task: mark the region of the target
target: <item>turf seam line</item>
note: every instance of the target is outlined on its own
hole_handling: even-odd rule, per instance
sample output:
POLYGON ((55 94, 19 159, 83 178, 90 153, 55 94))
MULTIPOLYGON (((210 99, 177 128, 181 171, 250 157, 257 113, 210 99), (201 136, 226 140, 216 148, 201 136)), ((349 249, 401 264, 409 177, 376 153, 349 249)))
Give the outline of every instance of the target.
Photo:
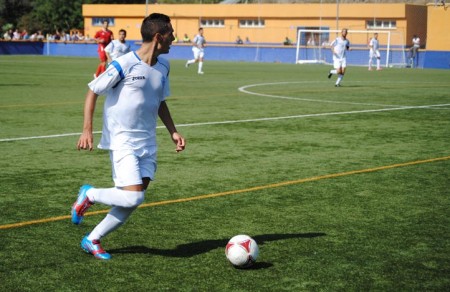
MULTIPOLYGON (((365 169, 344 172, 324 175, 301 179, 265 185, 248 188, 244 189, 228 191, 191 197, 178 199, 141 204, 138 208, 142 208, 173 204, 218 197, 243 193, 256 191, 298 184, 326 179, 330 179, 357 174, 361 174, 385 170, 402 167, 435 162, 450 160, 450 156, 444 156, 446 157, 441 157, 407 162, 365 169)), ((61 216, 35 220, 15 223, 10 224, 0 225, 0 230, 10 229, 15 228, 37 224, 58 221, 67 220, 71 218, 70 214, 65 216, 61 216)), ((85 213, 85 216, 90 216, 107 213, 111 210, 102 210, 85 213)))

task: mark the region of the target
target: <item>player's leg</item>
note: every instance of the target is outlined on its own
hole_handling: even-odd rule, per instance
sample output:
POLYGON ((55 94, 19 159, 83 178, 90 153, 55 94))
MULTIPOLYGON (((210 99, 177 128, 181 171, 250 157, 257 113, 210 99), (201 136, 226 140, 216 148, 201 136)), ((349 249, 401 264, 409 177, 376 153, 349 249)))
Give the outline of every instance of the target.
MULTIPOLYGON (((103 237, 107 235, 125 223, 128 218, 136 208, 140 205, 143 200, 139 200, 139 202, 136 202, 128 207, 114 206, 108 214, 103 221, 100 222, 88 236, 88 240, 96 240, 100 241, 103 237)), ((143 185, 130 186, 123 189, 129 192, 127 195, 131 195, 132 190, 138 190, 143 193, 148 186, 150 181, 150 177, 143 177, 143 185)))
POLYGON ((111 255, 105 251, 101 245, 101 238, 105 236, 120 227, 127 219, 136 208, 113 207, 104 219, 96 226, 92 232, 84 237, 81 242, 81 246, 84 251, 93 255, 99 259, 107 260, 111 258, 111 255))
POLYGON ((190 65, 195 63, 198 62, 199 54, 199 49, 195 47, 192 48, 194 58, 187 61, 185 65, 185 66, 187 69, 190 65))
POLYGON ((369 57, 368 70, 370 71, 372 70, 373 54, 372 50, 371 49, 369 53, 369 57))
POLYGON ((340 60, 340 66, 338 72, 338 77, 335 84, 336 87, 339 87, 343 78, 344 78, 346 66, 346 59, 344 58, 340 60))
POLYGON ((198 74, 204 74, 203 69, 202 71, 203 65, 204 51, 202 50, 200 50, 199 55, 199 60, 198 58, 199 62, 198 69, 198 74))
POLYGON ((341 82, 343 78, 343 73, 342 66, 338 71, 338 77, 335 84, 335 87, 339 87, 341 82))
POLYGON ((132 213, 144 200, 144 194, 147 187, 156 170, 156 146, 155 148, 142 150, 142 153, 134 153, 130 151, 111 151, 110 155, 113 167, 113 176, 116 186, 115 188, 102 189, 98 188, 89 188, 88 192, 85 192, 90 201, 94 203, 101 203, 113 206, 109 214, 96 226, 92 232, 84 237, 81 243, 81 247, 87 252, 92 254, 97 258, 106 260, 112 257, 101 247, 100 242, 103 237, 115 230, 125 223, 128 218, 132 213))
POLYGON ((110 151, 110 157, 112 164, 112 173, 116 186, 112 188, 95 188, 89 185, 85 185, 81 187, 76 201, 72 207, 72 222, 77 225, 81 223, 84 215, 90 206, 96 203, 100 203, 111 206, 132 207, 140 204, 144 198, 143 186, 137 189, 126 190, 124 187, 143 184, 139 167, 139 159, 131 151, 126 151, 110 151))
POLYGON ((381 67, 381 56, 379 51, 377 51, 376 54, 376 58, 377 70, 382 70, 381 67))
POLYGON ((98 52, 100 60, 100 63, 97 68, 95 75, 95 77, 97 77, 101 74, 106 70, 107 57, 105 52, 106 51, 102 50, 98 52))
POLYGON ((333 68, 335 69, 331 69, 329 72, 328 76, 329 80, 333 74, 338 74, 338 69, 340 68, 340 64, 339 59, 338 59, 333 56, 333 68))

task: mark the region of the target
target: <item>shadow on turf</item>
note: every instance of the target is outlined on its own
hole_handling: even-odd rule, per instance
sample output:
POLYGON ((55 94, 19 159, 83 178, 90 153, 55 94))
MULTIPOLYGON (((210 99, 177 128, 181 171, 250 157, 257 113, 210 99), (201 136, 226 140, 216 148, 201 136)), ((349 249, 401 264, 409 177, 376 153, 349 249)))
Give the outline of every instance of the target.
POLYGON ((0 86, 11 87, 15 86, 16 87, 32 86, 37 86, 42 84, 34 84, 18 83, 10 83, 8 84, 0 84, 0 86))
MULTIPOLYGON (((229 239, 219 239, 217 240, 207 240, 178 245, 175 249, 160 249, 143 246, 132 246, 116 249, 108 250, 109 253, 114 254, 151 254, 172 257, 192 257, 212 250, 218 248, 224 248, 226 245, 229 239)), ((267 234, 252 236, 258 244, 260 246, 266 242, 296 238, 312 238, 327 235, 324 233, 301 233, 297 234, 267 234)), ((263 268, 267 268, 268 263, 261 263, 255 266, 254 269, 263 268)))

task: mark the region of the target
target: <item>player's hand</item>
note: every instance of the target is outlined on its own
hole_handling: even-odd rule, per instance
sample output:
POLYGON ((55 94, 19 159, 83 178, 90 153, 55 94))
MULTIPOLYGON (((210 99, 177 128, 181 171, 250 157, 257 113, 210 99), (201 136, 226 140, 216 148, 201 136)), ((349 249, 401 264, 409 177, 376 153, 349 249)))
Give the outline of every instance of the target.
POLYGON ((180 152, 184 150, 185 148, 185 140, 178 132, 174 132, 172 135, 172 139, 173 141, 176 145, 176 152, 180 152))
POLYGON ((77 149, 80 150, 87 150, 92 151, 93 149, 93 136, 92 132, 87 131, 83 131, 77 143, 77 149))

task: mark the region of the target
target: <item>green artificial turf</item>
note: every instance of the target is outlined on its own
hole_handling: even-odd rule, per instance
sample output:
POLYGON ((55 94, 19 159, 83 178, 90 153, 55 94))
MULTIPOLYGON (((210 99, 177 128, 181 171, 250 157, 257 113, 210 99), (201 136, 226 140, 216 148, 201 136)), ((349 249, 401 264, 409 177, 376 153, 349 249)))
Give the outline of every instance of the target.
MULTIPOLYGON (((102 245, 113 257, 105 263, 83 252, 79 246, 81 238, 103 218, 109 207, 98 204, 91 208, 82 225, 76 227, 70 223, 70 209, 82 184, 89 183, 99 187, 112 187, 108 152, 96 149, 92 152, 78 152, 75 146, 81 129, 84 97, 97 62, 96 58, 72 58, 33 56, 0 56, 0 272, 0 291, 445 291, 450 289, 450 70, 388 69, 370 72, 364 67, 349 67, 340 89, 327 76, 330 66, 259 63, 204 62, 205 75, 197 75, 195 65, 185 69, 183 60, 171 61, 171 96, 168 103, 179 131, 187 138, 187 150, 177 154, 166 130, 161 126, 157 129, 159 147, 157 175, 146 194, 146 200, 126 224, 103 240, 102 245), (259 243, 260 253, 257 263, 250 269, 235 269, 225 260, 224 249, 227 241, 236 234, 249 234, 259 243)), ((101 131, 102 96, 95 115, 94 130, 101 131)))

